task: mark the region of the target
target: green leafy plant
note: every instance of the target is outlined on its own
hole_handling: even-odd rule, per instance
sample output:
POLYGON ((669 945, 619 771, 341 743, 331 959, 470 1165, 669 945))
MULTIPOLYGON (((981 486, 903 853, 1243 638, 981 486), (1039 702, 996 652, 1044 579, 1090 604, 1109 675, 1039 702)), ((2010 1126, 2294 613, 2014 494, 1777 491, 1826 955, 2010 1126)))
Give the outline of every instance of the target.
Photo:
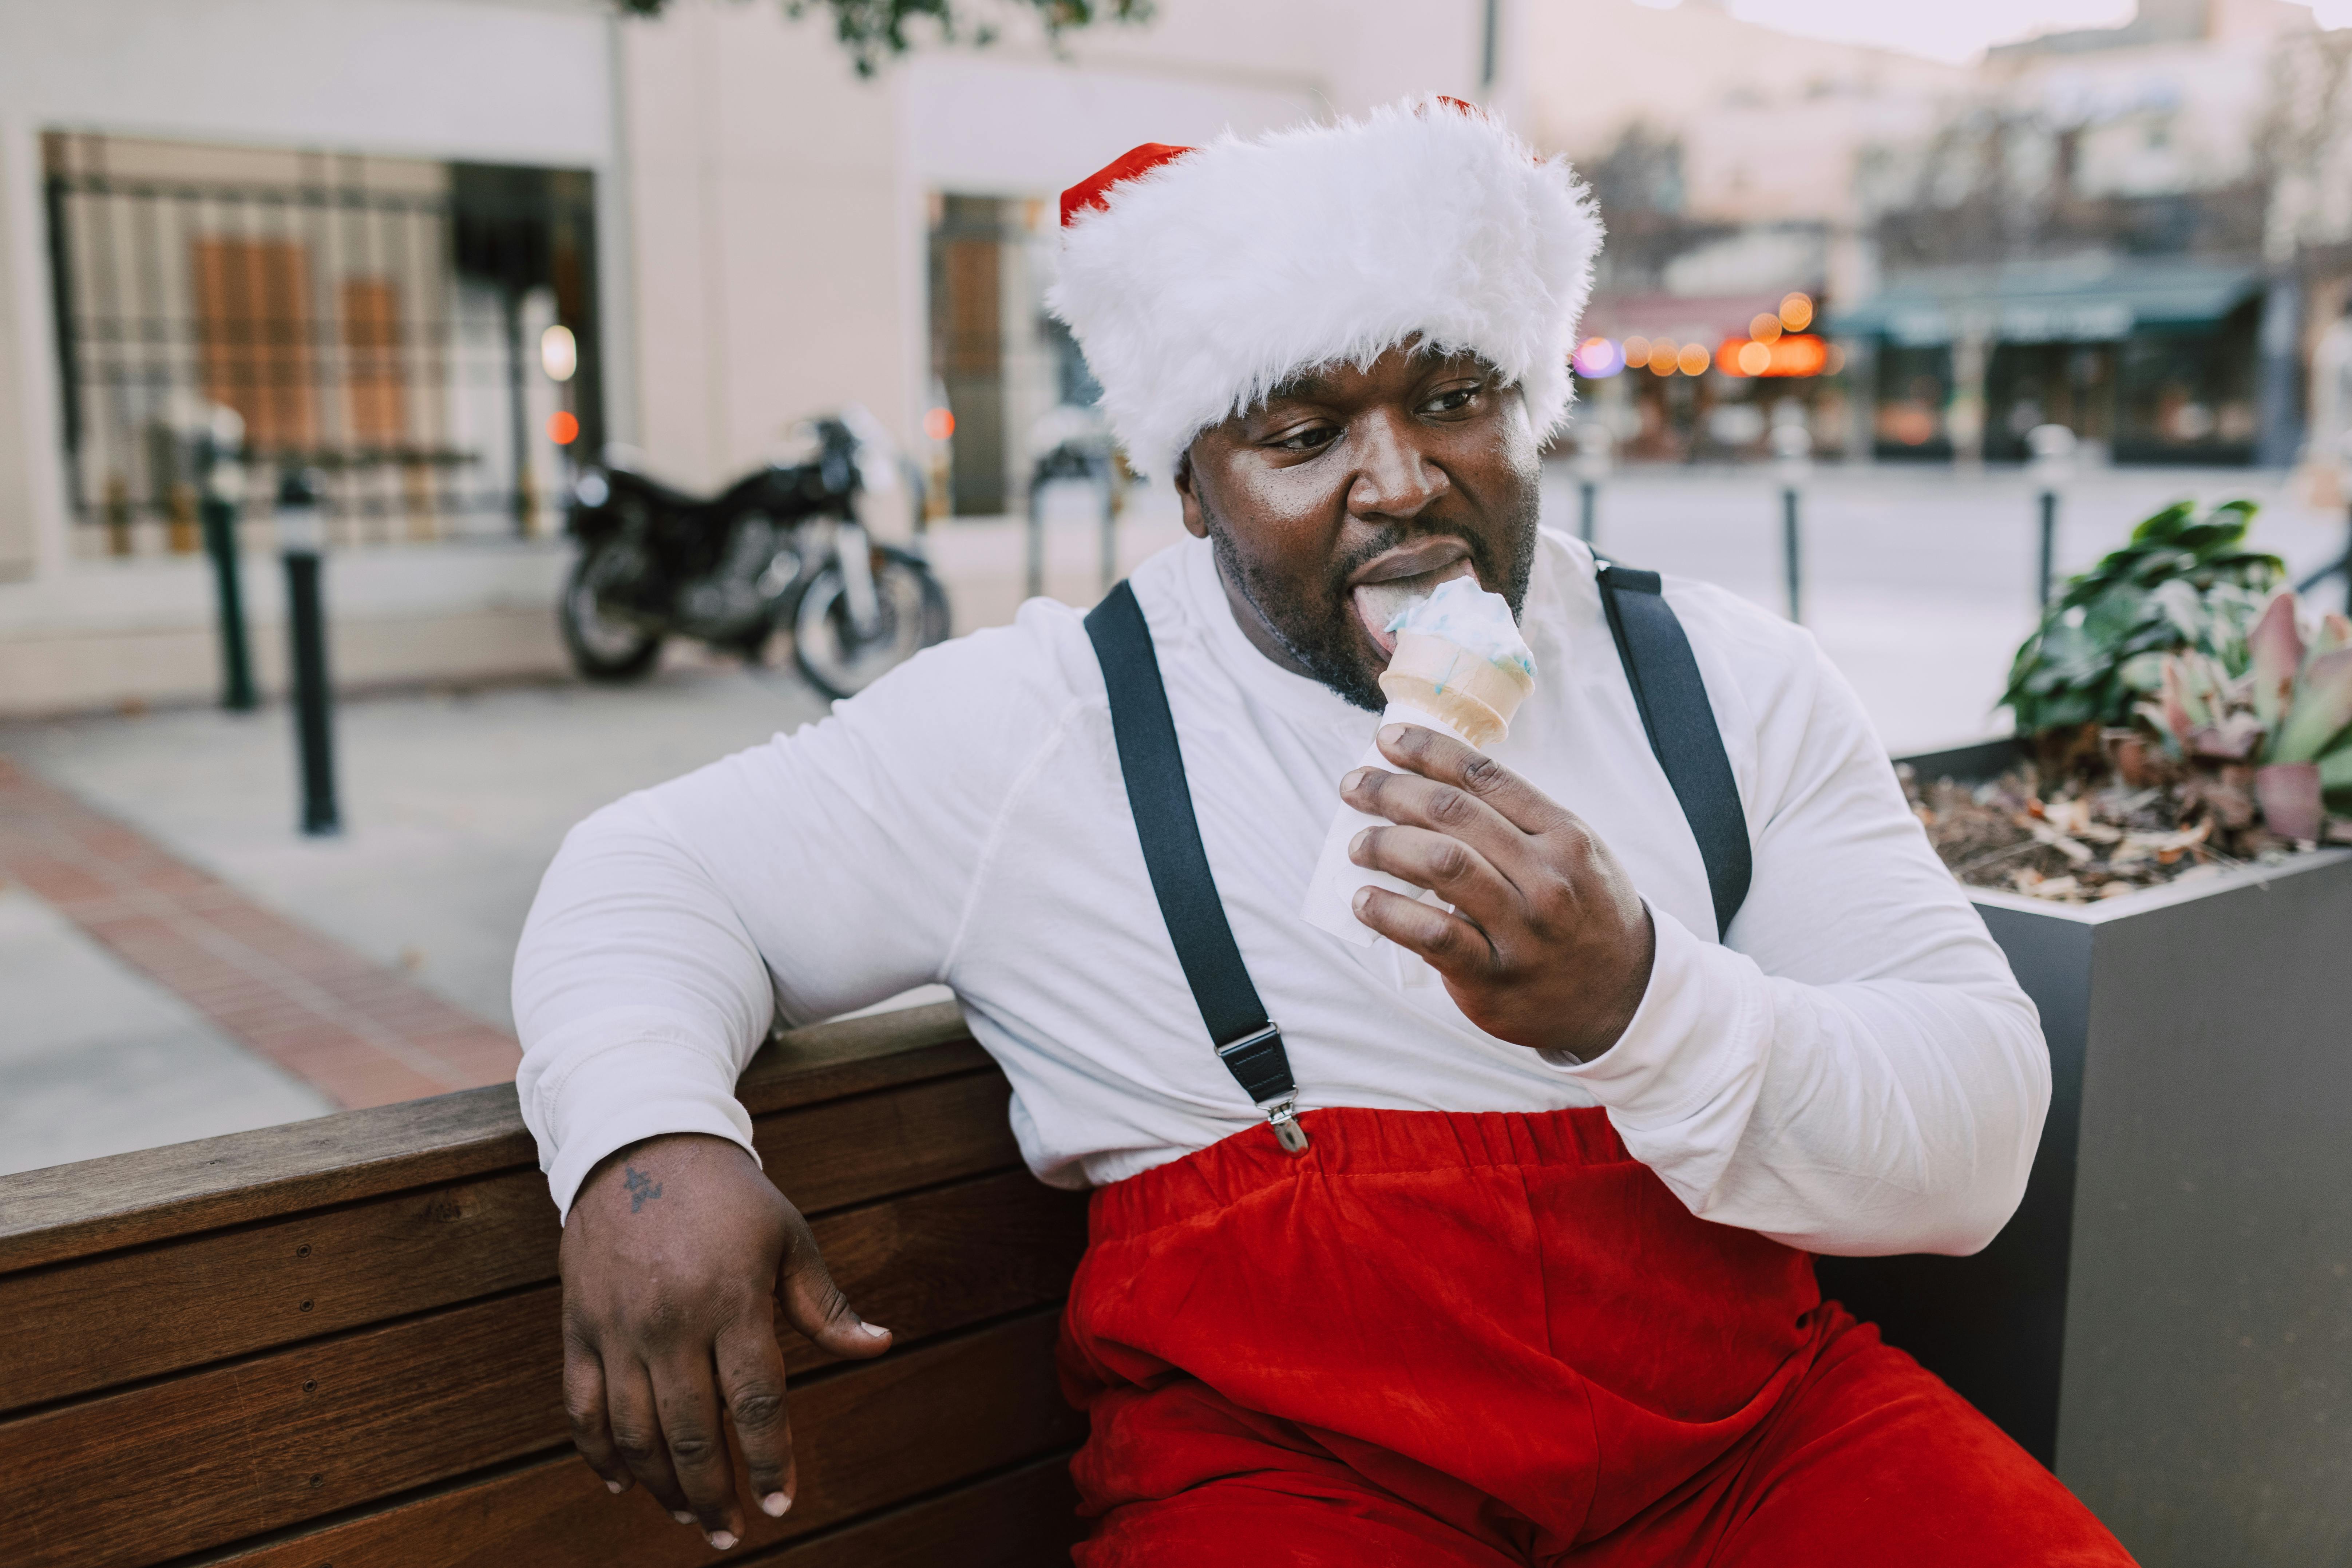
POLYGON ((2004 697, 2021 736, 2033 737, 2090 725, 2128 724, 2139 704, 2158 695, 2165 655, 2188 650, 2212 658, 2233 678, 2250 664, 2247 632, 2285 569, 2278 558, 2242 544, 2257 506, 2243 500, 2222 503, 2200 518, 2193 502, 2179 501, 2139 523, 2128 543, 2070 583, 2016 655, 2004 697))
MULTIPOLYGON (((983 47, 994 41, 1000 30, 992 21, 972 21, 970 0, 781 0, 786 15, 794 19, 820 10, 832 14, 836 38, 849 53, 858 76, 872 77, 886 61, 907 53, 912 46, 908 26, 919 19, 930 25, 944 41, 966 40, 983 47)), ((1139 23, 1150 19, 1151 0, 992 0, 996 11, 1036 17, 1051 41, 1100 22, 1139 23)), ((624 13, 656 16, 666 9, 669 0, 614 0, 624 13)))

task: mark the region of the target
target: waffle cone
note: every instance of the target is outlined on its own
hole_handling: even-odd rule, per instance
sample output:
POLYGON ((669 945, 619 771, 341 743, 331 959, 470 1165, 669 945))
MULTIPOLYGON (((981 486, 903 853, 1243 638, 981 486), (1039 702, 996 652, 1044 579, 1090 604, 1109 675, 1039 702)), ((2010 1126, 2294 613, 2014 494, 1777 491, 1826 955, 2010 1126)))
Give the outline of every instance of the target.
POLYGON ((1533 679, 1522 671, 1496 665, 1440 638, 1410 632, 1401 636, 1388 668, 1380 678, 1381 689, 1392 700, 1415 706, 1447 722, 1471 745, 1485 747, 1507 735, 1510 720, 1533 688, 1533 679))

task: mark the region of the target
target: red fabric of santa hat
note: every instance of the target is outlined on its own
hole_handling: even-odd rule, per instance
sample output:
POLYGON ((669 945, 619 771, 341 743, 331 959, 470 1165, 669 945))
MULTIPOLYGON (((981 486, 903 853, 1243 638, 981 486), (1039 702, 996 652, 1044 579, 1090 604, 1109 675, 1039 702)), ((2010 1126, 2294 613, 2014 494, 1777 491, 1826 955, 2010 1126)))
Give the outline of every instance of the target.
POLYGON ((1368 116, 1185 148, 1149 142, 1063 194, 1063 239, 1049 306, 1071 329, 1104 391, 1103 408, 1138 472, 1165 478, 1197 433, 1256 403, 1281 382, 1318 365, 1364 363, 1414 337, 1443 350, 1476 352, 1519 385, 1537 434, 1548 437, 1564 420, 1572 393, 1569 363, 1603 229, 1587 190, 1563 159, 1539 159, 1492 115, 1433 95, 1380 108, 1368 116))

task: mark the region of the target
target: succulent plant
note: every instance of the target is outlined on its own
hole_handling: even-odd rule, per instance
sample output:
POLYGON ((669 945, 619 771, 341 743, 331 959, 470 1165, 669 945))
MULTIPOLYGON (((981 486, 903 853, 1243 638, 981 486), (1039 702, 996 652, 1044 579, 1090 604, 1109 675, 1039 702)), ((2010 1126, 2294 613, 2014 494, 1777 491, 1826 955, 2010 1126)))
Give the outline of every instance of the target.
POLYGON ((2352 816, 2352 623, 2336 613, 2323 616, 2312 637, 2305 637, 2294 595, 2282 592, 2269 602, 2245 639, 2247 658, 2241 673, 2214 655, 2193 649, 2162 656, 2157 697, 2140 703, 2139 713, 2157 732, 2169 754, 2191 764, 2252 764, 2252 795, 2269 828, 2283 837, 2311 842, 2322 837, 2330 806, 2352 816))
POLYGON ((2257 505, 2233 500, 2199 517, 2194 503, 2183 500, 2148 518, 2136 527, 2129 542, 2071 582, 2017 654, 2003 700, 2011 710, 2019 735, 2030 737, 2095 723, 2112 727, 2129 723, 2138 704, 2159 696, 2165 656, 2188 649, 2217 660, 2229 677, 2242 674, 2251 663, 2248 631, 2285 570, 2277 557, 2242 547, 2257 505))

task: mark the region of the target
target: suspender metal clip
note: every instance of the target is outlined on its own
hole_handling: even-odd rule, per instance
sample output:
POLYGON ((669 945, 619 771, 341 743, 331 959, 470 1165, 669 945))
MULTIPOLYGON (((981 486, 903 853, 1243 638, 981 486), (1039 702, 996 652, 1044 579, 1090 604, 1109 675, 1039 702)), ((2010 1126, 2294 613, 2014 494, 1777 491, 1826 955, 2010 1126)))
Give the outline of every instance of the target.
POLYGON ((1295 1105, 1297 1091, 1278 1026, 1270 1021, 1216 1048, 1216 1053, 1254 1103, 1264 1110, 1280 1144, 1290 1154, 1301 1153, 1309 1146, 1307 1135, 1296 1121, 1295 1105))
POLYGON ((1307 1134, 1296 1120, 1295 1100, 1287 1100, 1267 1110, 1267 1119, 1281 1147, 1288 1153, 1295 1156, 1304 1152, 1310 1147, 1307 1134))

